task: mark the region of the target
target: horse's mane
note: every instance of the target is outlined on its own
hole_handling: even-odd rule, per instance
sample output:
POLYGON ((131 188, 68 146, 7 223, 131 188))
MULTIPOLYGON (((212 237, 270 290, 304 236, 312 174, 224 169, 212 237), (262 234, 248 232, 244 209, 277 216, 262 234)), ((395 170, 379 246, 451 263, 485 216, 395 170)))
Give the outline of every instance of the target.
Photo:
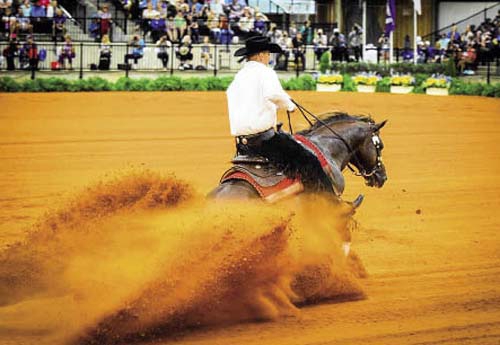
POLYGON ((324 124, 328 125, 332 125, 343 122, 354 122, 359 121, 371 124, 375 123, 373 119, 369 116, 359 115, 350 115, 346 113, 342 112, 331 112, 325 113, 320 115, 319 117, 321 121, 315 121, 311 127, 307 129, 300 131, 301 134, 307 134, 311 132, 324 126, 324 124))

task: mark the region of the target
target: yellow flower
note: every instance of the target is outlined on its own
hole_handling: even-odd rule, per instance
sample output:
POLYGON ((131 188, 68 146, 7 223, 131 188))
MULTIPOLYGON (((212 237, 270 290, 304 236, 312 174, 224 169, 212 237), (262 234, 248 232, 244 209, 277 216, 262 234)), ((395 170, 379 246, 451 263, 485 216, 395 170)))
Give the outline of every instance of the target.
POLYGON ((343 76, 339 74, 335 74, 337 75, 323 75, 319 77, 317 82, 321 84, 342 84, 343 82, 343 76))

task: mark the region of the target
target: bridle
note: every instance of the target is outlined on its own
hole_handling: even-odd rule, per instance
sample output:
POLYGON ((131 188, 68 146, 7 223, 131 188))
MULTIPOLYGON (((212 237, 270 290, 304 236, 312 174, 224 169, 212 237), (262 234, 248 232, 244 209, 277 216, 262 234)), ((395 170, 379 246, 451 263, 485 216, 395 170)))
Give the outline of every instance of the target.
MULTIPOLYGON (((360 168, 363 166, 358 158, 356 154, 356 150, 353 150, 347 141, 338 133, 334 130, 327 124, 318 117, 309 111, 292 99, 291 100, 296 106, 299 110, 304 118, 309 124, 312 128, 313 124, 307 116, 306 113, 313 118, 319 123, 329 130, 336 138, 343 142, 351 156, 355 160, 355 164, 347 163, 347 166, 352 173, 356 176, 361 176, 366 179, 374 175, 380 169, 382 165, 381 148, 381 140, 379 136, 377 131, 372 132, 372 142, 375 147, 376 151, 376 163, 368 173, 364 168, 360 168), (353 168, 353 164, 357 168, 358 172, 353 168)), ((293 129, 292 129, 290 112, 287 111, 289 126, 290 133, 293 134, 293 129)))
MULTIPOLYGON (((357 158, 355 158, 358 163, 358 168, 359 172, 356 172, 353 168, 351 163, 348 163, 347 166, 352 173, 356 176, 363 176, 365 179, 372 176, 376 173, 378 169, 380 169, 382 165, 381 148, 381 141, 379 136, 376 132, 372 132, 372 142, 375 147, 376 151, 376 162, 372 169, 368 173, 363 167, 362 171, 359 167, 360 166, 359 161, 357 158)), ((355 155, 356 153, 357 152, 352 153, 355 155)))

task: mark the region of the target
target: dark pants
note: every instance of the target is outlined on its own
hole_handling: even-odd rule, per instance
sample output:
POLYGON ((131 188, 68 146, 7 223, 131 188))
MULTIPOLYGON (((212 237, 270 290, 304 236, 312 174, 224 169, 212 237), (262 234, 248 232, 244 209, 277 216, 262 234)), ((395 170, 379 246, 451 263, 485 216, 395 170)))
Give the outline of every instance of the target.
POLYGON ((168 67, 169 55, 165 52, 161 52, 163 53, 158 53, 157 56, 162 62, 163 67, 166 68, 168 67))
POLYGON ((287 176, 293 177, 300 176, 305 186, 308 190, 332 191, 332 186, 329 179, 316 156, 293 138, 290 134, 283 132, 277 132, 270 139, 254 144, 249 140, 248 144, 242 144, 241 141, 237 145, 237 152, 241 155, 259 155, 265 157, 273 164, 284 171, 287 176))

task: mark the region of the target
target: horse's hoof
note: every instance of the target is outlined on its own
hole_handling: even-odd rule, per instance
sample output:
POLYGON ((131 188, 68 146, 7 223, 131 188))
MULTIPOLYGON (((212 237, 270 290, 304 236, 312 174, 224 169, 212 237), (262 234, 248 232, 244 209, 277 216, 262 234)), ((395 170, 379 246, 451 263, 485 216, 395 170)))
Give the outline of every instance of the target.
POLYGON ((364 199, 364 195, 360 194, 352 203, 352 207, 355 209, 357 209, 362 203, 364 199))

